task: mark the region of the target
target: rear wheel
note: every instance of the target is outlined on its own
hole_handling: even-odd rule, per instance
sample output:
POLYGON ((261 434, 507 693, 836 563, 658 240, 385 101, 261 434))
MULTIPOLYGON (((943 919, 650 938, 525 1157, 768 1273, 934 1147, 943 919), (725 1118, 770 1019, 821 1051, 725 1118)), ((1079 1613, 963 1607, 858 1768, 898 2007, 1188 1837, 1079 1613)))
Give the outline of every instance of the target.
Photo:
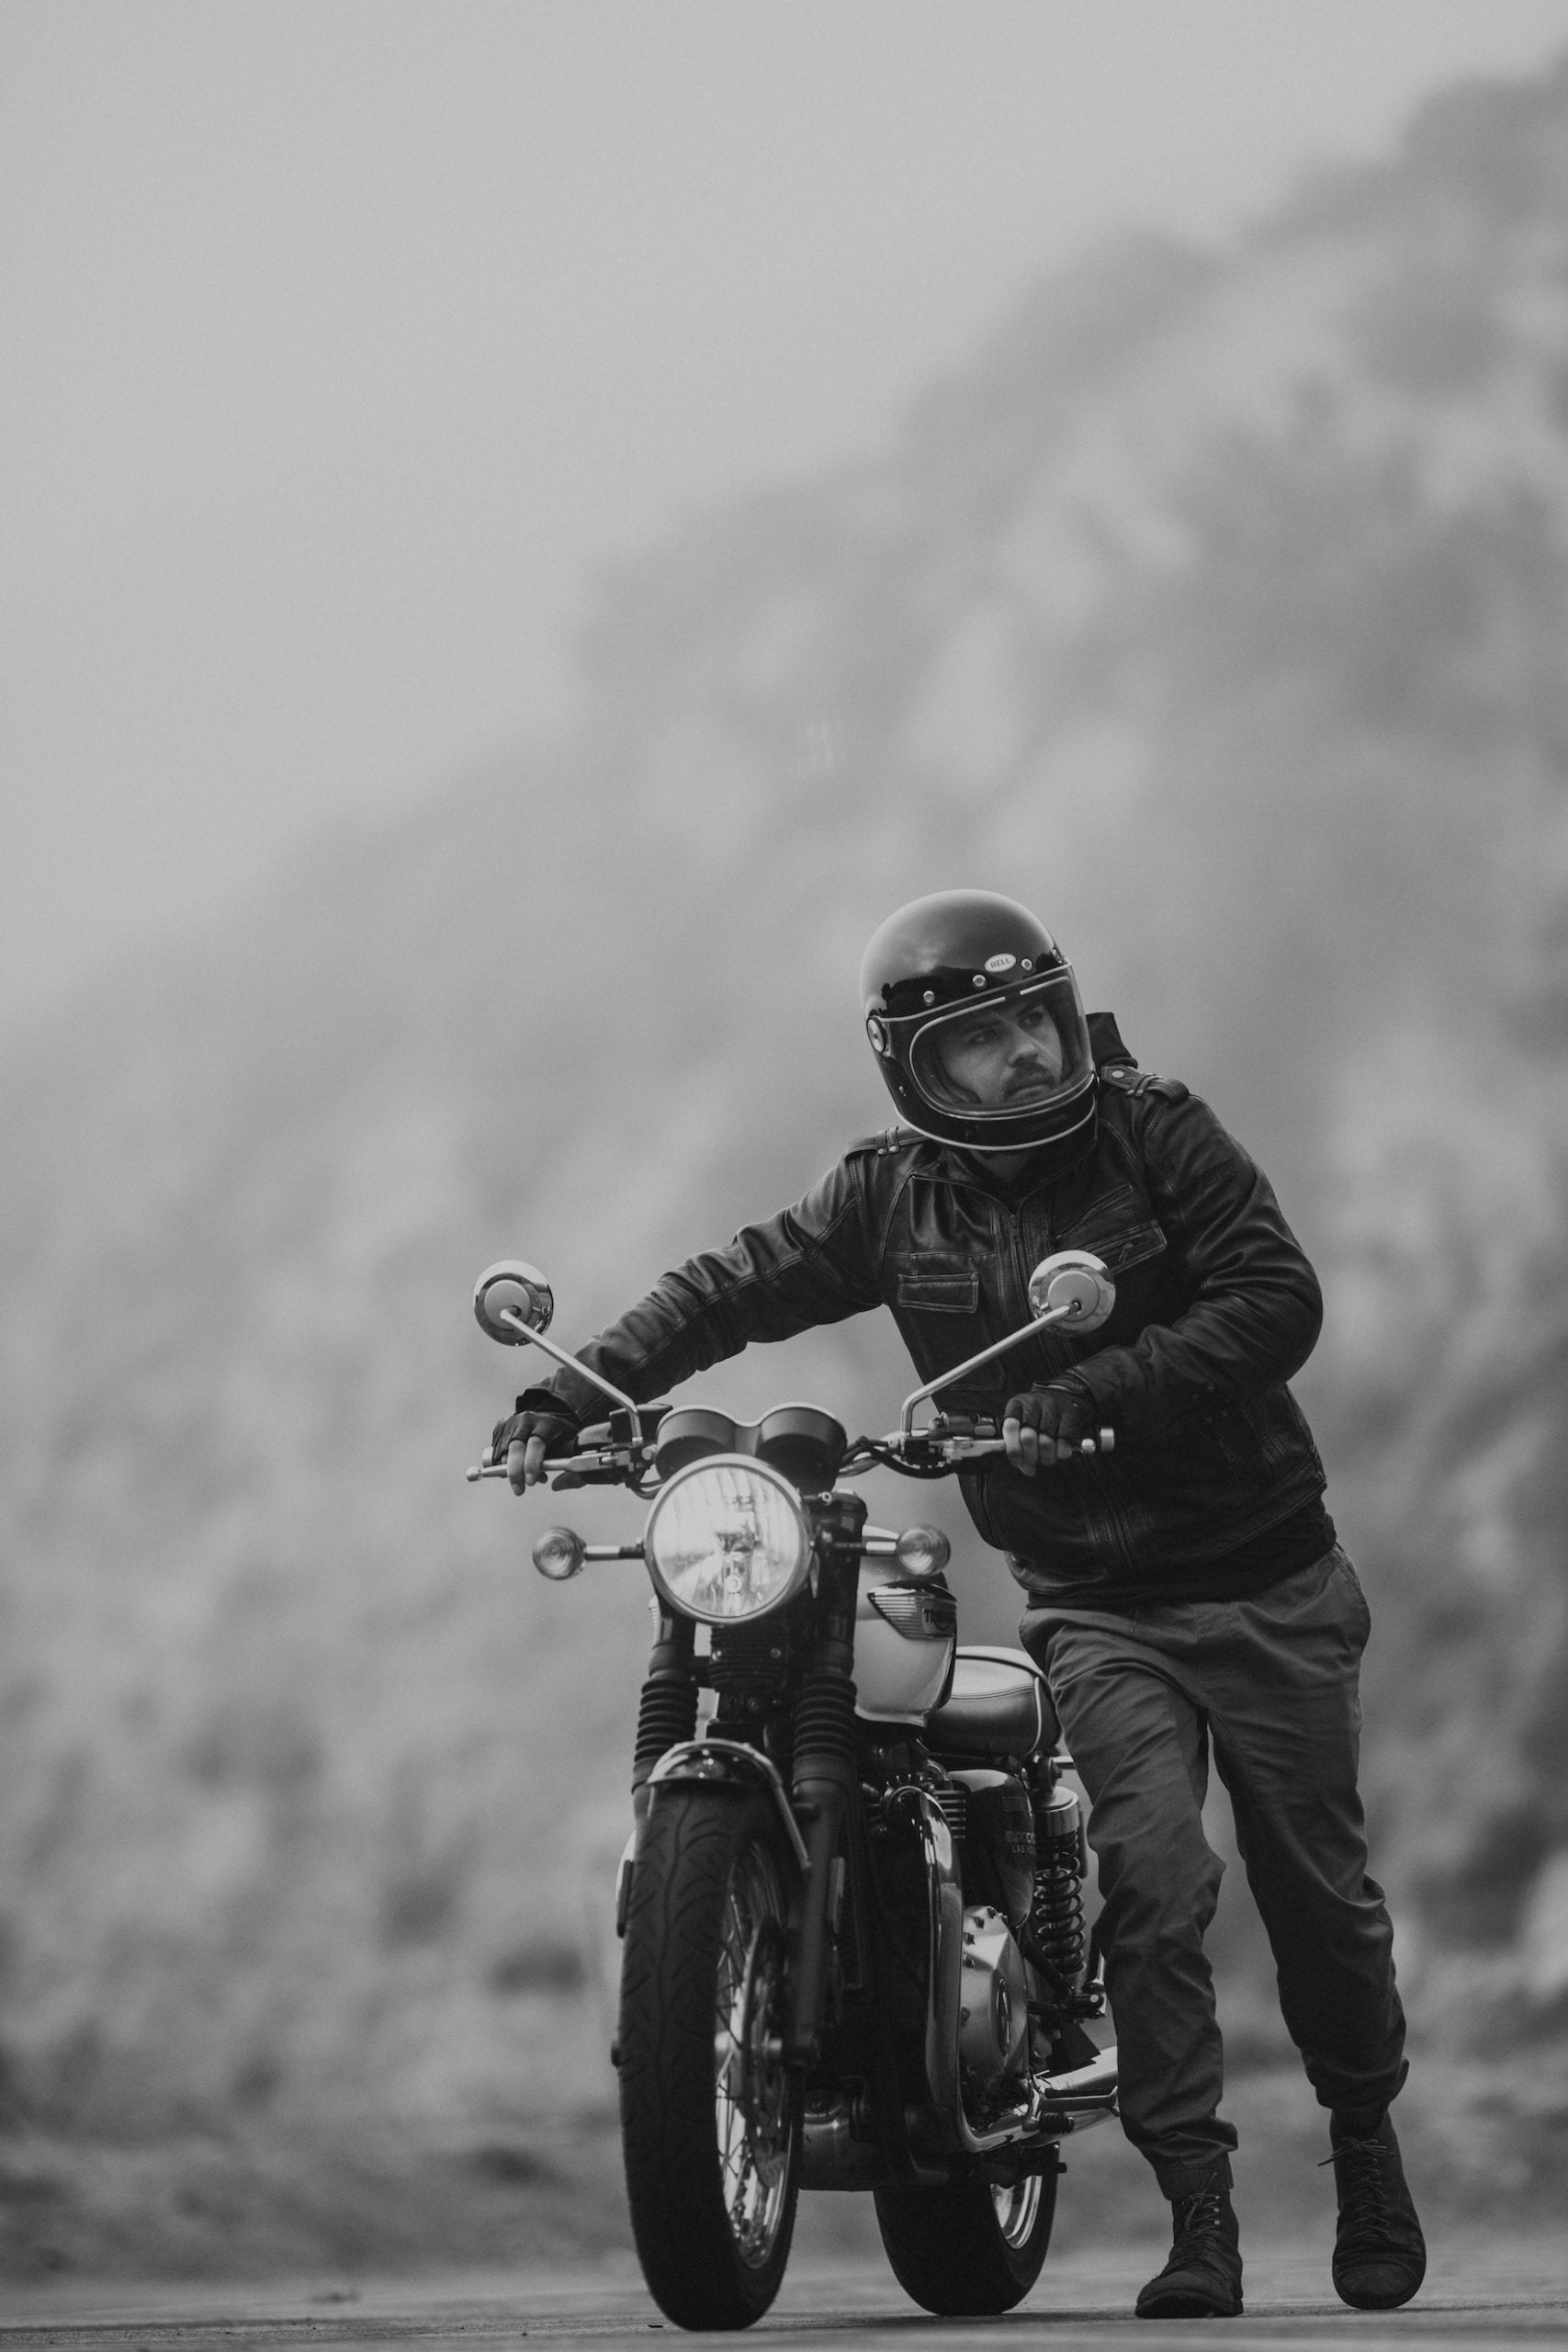
POLYGON ((1045 2173, 1027 2175, 1005 2188, 974 2176, 930 2190, 895 2189, 875 2191, 875 2208, 884 2246, 897 2278, 914 2301, 944 2317, 997 2314, 1013 2308, 1033 2287, 1045 2260, 1055 2214, 1056 2175, 1054 2164, 1045 2173))
POLYGON ((775 2297, 787 2261, 798 2190, 801 2080, 781 2063, 786 2019, 786 1863, 778 1815, 765 1797, 673 1789, 661 1792, 649 1815, 635 1871, 626 1920, 619 2033, 620 2087, 626 2177, 637 2250, 651 2293, 668 2317, 685 2329, 739 2329, 763 2315, 775 2297))

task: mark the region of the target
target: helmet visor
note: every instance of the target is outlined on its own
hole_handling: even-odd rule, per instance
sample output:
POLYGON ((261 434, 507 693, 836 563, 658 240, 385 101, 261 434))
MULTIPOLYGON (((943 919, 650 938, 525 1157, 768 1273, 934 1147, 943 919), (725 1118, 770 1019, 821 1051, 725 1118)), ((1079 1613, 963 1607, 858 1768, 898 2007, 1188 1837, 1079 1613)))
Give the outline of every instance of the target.
POLYGON ((908 1048, 908 1066, 916 1089, 936 1111, 971 1120, 1016 1120, 1081 1091, 1092 1075, 1092 1057, 1077 984, 1069 967, 1060 967, 1031 984, 998 996, 944 1010, 921 1026, 908 1048))

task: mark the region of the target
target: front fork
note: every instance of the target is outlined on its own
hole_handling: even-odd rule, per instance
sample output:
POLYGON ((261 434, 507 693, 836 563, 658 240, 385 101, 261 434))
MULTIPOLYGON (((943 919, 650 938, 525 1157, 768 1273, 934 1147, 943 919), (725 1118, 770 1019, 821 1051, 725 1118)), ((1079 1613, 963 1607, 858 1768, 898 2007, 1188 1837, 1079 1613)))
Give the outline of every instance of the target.
POLYGON ((649 1778, 660 1757, 670 1748, 694 1737, 698 1691, 694 1668, 695 1628, 694 1623, 660 1606, 656 1637, 640 1698, 632 1776, 632 1795, 636 1838, 639 1839, 649 1804, 649 1778))
POLYGON ((633 1826, 621 1860, 615 1891, 615 1930, 624 1936, 631 1886, 650 1801, 649 1780, 661 1755, 693 1739, 695 1730, 698 1691, 694 1668, 695 1625, 660 1606, 655 1641, 640 1696, 631 1783, 633 1826))
POLYGON ((861 1496, 836 1495, 818 1521, 818 1594, 820 1627, 815 1660, 801 1686, 795 1714, 792 1791, 795 1813, 806 1837, 807 1861, 795 1931, 791 2011, 785 2054, 787 2064, 810 2066, 818 2055, 826 1996, 830 1925, 829 1914, 846 1815, 858 1791, 852 1665, 859 1546, 868 1507, 861 1496))

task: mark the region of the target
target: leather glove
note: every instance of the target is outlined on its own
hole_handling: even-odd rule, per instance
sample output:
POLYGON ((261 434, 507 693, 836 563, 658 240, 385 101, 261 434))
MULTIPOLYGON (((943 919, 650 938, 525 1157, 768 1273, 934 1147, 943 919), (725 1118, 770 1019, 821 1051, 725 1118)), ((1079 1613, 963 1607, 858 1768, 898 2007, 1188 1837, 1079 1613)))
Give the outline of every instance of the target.
POLYGON ((567 1401, 547 1387, 535 1387, 517 1397, 513 1413, 494 1427, 491 1443, 491 1461, 506 1463, 509 1483, 516 1493, 544 1479, 547 1455, 576 1447, 581 1423, 567 1401))
POLYGON ((1083 1439, 1096 1435, 1100 1423, 1099 1410, 1092 1397, 1077 1385, 1052 1384, 1012 1395, 1004 1406, 1002 1431, 1008 1460, 1025 1476, 1033 1476, 1041 1464, 1048 1466, 1073 1457, 1083 1439))

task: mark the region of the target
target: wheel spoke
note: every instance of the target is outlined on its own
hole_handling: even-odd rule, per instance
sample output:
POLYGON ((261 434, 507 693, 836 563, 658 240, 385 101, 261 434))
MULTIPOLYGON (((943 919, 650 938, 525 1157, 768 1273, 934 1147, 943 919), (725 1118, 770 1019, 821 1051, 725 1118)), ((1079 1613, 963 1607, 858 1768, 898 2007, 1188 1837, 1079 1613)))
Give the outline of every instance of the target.
POLYGON ((743 2086, 742 2051, 734 2030, 721 2027, 715 2038, 715 2061, 716 2085, 719 2093, 733 2099, 740 2096, 743 2086))
POLYGON ((1028 2174, 1014 2183, 993 2188, 992 2196, 998 2227, 1008 2245, 1018 2247, 1026 2242, 1034 2224, 1042 2199, 1042 2185, 1039 2174, 1028 2174))
POLYGON ((766 1857, 754 1849, 739 1857, 722 1907, 715 1984, 715 2121, 725 2205, 739 2252, 753 2265, 767 2260, 788 2202, 790 2115, 777 2052, 780 2045, 784 1905, 776 1876, 766 1857))

